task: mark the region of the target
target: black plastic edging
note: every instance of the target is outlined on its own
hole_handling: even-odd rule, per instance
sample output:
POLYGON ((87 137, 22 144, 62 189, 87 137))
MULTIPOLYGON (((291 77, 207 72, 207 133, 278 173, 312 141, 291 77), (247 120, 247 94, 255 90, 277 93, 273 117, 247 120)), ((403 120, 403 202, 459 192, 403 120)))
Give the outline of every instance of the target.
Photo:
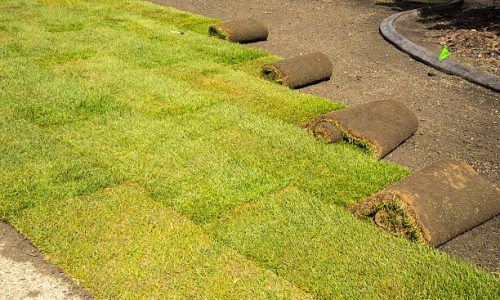
POLYGON ((467 67, 461 64, 452 61, 448 59, 441 61, 438 60, 438 56, 430 51, 410 41, 395 30, 394 26, 394 22, 404 16, 417 15, 421 12, 430 12, 444 11, 455 8, 462 4, 463 0, 452 0, 449 4, 432 7, 415 9, 395 14, 383 20, 380 26, 380 32, 385 39, 416 60, 421 62, 445 73, 461 77, 467 80, 498 92, 500 91, 500 77, 484 73, 467 67))

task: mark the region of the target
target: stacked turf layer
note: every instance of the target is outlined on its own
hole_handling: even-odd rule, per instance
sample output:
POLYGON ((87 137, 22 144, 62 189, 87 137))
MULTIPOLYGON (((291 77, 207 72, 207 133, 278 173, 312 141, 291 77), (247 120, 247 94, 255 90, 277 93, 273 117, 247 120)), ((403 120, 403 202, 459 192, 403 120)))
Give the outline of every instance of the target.
POLYGON ((258 78, 259 66, 276 60, 268 54, 205 36, 211 20, 137 1, 15 1, 0 1, 0 215, 26 234, 46 255, 98 298, 139 297, 257 298, 394 297, 492 297, 498 294, 500 284, 493 276, 466 263, 456 261, 436 251, 397 238, 353 217, 345 208, 409 174, 407 169, 371 159, 368 154, 349 144, 323 145, 298 126, 316 116, 342 106, 292 91, 258 78))

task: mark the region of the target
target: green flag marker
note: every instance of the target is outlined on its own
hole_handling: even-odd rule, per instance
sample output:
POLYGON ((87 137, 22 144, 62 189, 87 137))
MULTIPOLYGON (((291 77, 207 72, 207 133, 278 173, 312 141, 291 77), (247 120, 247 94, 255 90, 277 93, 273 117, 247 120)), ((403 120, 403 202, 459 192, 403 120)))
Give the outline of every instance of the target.
POLYGON ((440 61, 441 61, 448 57, 449 55, 448 46, 446 45, 445 44, 440 55, 438 59, 440 61))

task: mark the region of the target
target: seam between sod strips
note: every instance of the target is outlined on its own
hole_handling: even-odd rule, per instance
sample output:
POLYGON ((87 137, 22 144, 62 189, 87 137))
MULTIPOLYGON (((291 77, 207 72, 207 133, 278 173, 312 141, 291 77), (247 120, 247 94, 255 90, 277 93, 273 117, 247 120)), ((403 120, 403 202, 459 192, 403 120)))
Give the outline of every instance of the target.
MULTIPOLYGON (((211 234, 207 233, 208 235, 217 240, 230 249, 249 259, 261 268, 268 270, 275 274, 284 280, 290 282, 284 278, 280 276, 272 269, 262 266, 258 259, 250 255, 246 255, 235 249, 229 246, 225 243, 220 241, 220 239, 215 237, 211 234)), ((178 212, 185 217, 202 228, 205 233, 207 231, 201 226, 199 222, 193 220, 190 216, 180 212, 174 207, 154 198, 151 198, 165 206, 169 207, 178 212)), ((226 211, 220 213, 220 215, 238 207, 256 201, 255 197, 254 199, 237 204, 226 211)), ((54 137, 49 133, 48 133, 51 137, 64 144, 70 147, 70 149, 75 150, 77 149, 70 144, 67 143, 60 139, 54 137)), ((110 185, 106 187, 103 187, 97 190, 102 190, 122 183, 128 181, 123 178, 119 183, 115 183, 110 185)), ((88 157, 87 155, 83 154, 76 150, 76 155, 77 154, 83 157, 88 157)), ((301 290, 303 289, 299 287, 296 284, 292 283, 292 284, 301 290)), ((151 197, 151 193, 149 191, 147 195, 151 197)), ((42 128, 45 132, 47 130, 42 128)), ((315 142, 312 139, 311 142, 315 142)), ((275 189, 279 190, 280 188, 275 189)), ((107 170, 107 166, 105 169, 107 170)), ((37 124, 34 125, 38 126, 37 124)))
MULTIPOLYGON (((280 275, 272 268, 270 268, 261 263, 258 258, 243 253, 237 249, 229 245, 221 239, 207 230, 203 225, 213 220, 220 219, 222 215, 258 200, 260 197, 254 197, 248 201, 242 202, 230 207, 204 222, 201 222, 194 219, 188 214, 181 211, 174 206, 153 196, 152 192, 136 181, 123 178, 118 181, 99 188, 89 193, 73 196, 76 197, 90 195, 106 190, 115 186, 119 186, 128 182, 132 182, 142 189, 147 192, 146 196, 156 202, 163 206, 171 209, 188 220, 193 224, 199 227, 205 234, 218 243, 240 255, 254 264, 259 268, 268 271, 297 289, 309 295, 316 296, 316 294, 303 288, 303 287, 292 281, 280 275)), ((40 128, 41 125, 28 121, 45 133, 51 138, 57 141, 67 147, 77 155, 83 158, 94 158, 92 157, 80 152, 71 144, 59 138, 55 137, 45 128, 40 128)), ((267 194, 273 194, 287 187, 286 185, 277 188, 267 194)), ((108 166, 102 166, 104 170, 108 170, 108 166)), ((101 166, 101 162, 97 161, 97 165, 101 166)), ((67 197, 62 199, 69 199, 67 197)))
MULTIPOLYGON (((274 269, 266 267, 257 259, 251 256, 247 255, 232 247, 222 240, 210 232, 202 225, 207 222, 200 222, 194 219, 189 215, 179 210, 174 206, 154 197, 148 189, 134 180, 128 180, 124 178, 118 181, 99 188, 88 193, 81 194, 70 197, 66 197, 62 198, 62 201, 75 197, 87 196, 101 192, 113 187, 122 185, 128 182, 130 183, 134 183, 141 189, 147 192, 146 196, 162 206, 171 209, 183 217, 196 226, 209 237, 213 240, 236 253, 249 261, 262 270, 266 270, 301 291, 312 296, 315 295, 288 279, 277 274, 274 269)), ((39 128, 51 138, 57 141, 71 150, 75 154, 83 158, 91 158, 93 157, 80 152, 71 144, 54 136, 44 128, 39 128)), ((235 205, 206 221, 208 222, 217 219, 223 214, 228 212, 241 206, 247 205, 252 202, 256 201, 259 198, 257 197, 235 205)), ((280 187, 270 193, 274 193, 286 187, 280 187)), ((107 166, 103 166, 103 170, 108 170, 107 166)), ((17 215, 21 213, 24 209, 14 214, 17 215)), ((32 124, 37 127, 41 127, 37 124, 32 124)), ((96 161, 97 165, 101 165, 101 163, 96 161)), ((25 237, 30 241, 29 237, 25 237)))

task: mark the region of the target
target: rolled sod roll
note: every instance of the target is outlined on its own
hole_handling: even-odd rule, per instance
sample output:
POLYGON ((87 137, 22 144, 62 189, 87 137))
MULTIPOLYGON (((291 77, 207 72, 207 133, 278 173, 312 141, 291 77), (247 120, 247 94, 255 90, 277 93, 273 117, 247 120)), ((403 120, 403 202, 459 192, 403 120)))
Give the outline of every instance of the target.
POLYGON ((261 72, 262 76, 267 79, 292 88, 298 88, 331 79, 333 69, 333 65, 327 56, 321 53, 316 52, 288 59, 275 63, 264 65, 261 72))
POLYGON ((251 18, 247 19, 239 20, 211 26, 209 28, 209 35, 234 42, 241 43, 247 43, 267 40, 269 34, 268 29, 261 21, 251 18))
POLYGON ((357 204, 350 207, 350 211, 360 218, 372 218, 376 224, 394 234, 435 247, 439 246, 467 231, 500 214, 500 194, 498 190, 480 176, 466 163, 455 160, 446 160, 432 164, 357 204))
POLYGON ((403 104, 399 102, 391 100, 382 100, 358 105, 354 105, 345 109, 327 113, 311 121, 308 125, 308 129, 319 139, 332 143, 340 141, 338 131, 345 138, 353 142, 369 148, 372 152, 375 158, 382 158, 415 133, 418 128, 418 121, 414 114, 403 104))

